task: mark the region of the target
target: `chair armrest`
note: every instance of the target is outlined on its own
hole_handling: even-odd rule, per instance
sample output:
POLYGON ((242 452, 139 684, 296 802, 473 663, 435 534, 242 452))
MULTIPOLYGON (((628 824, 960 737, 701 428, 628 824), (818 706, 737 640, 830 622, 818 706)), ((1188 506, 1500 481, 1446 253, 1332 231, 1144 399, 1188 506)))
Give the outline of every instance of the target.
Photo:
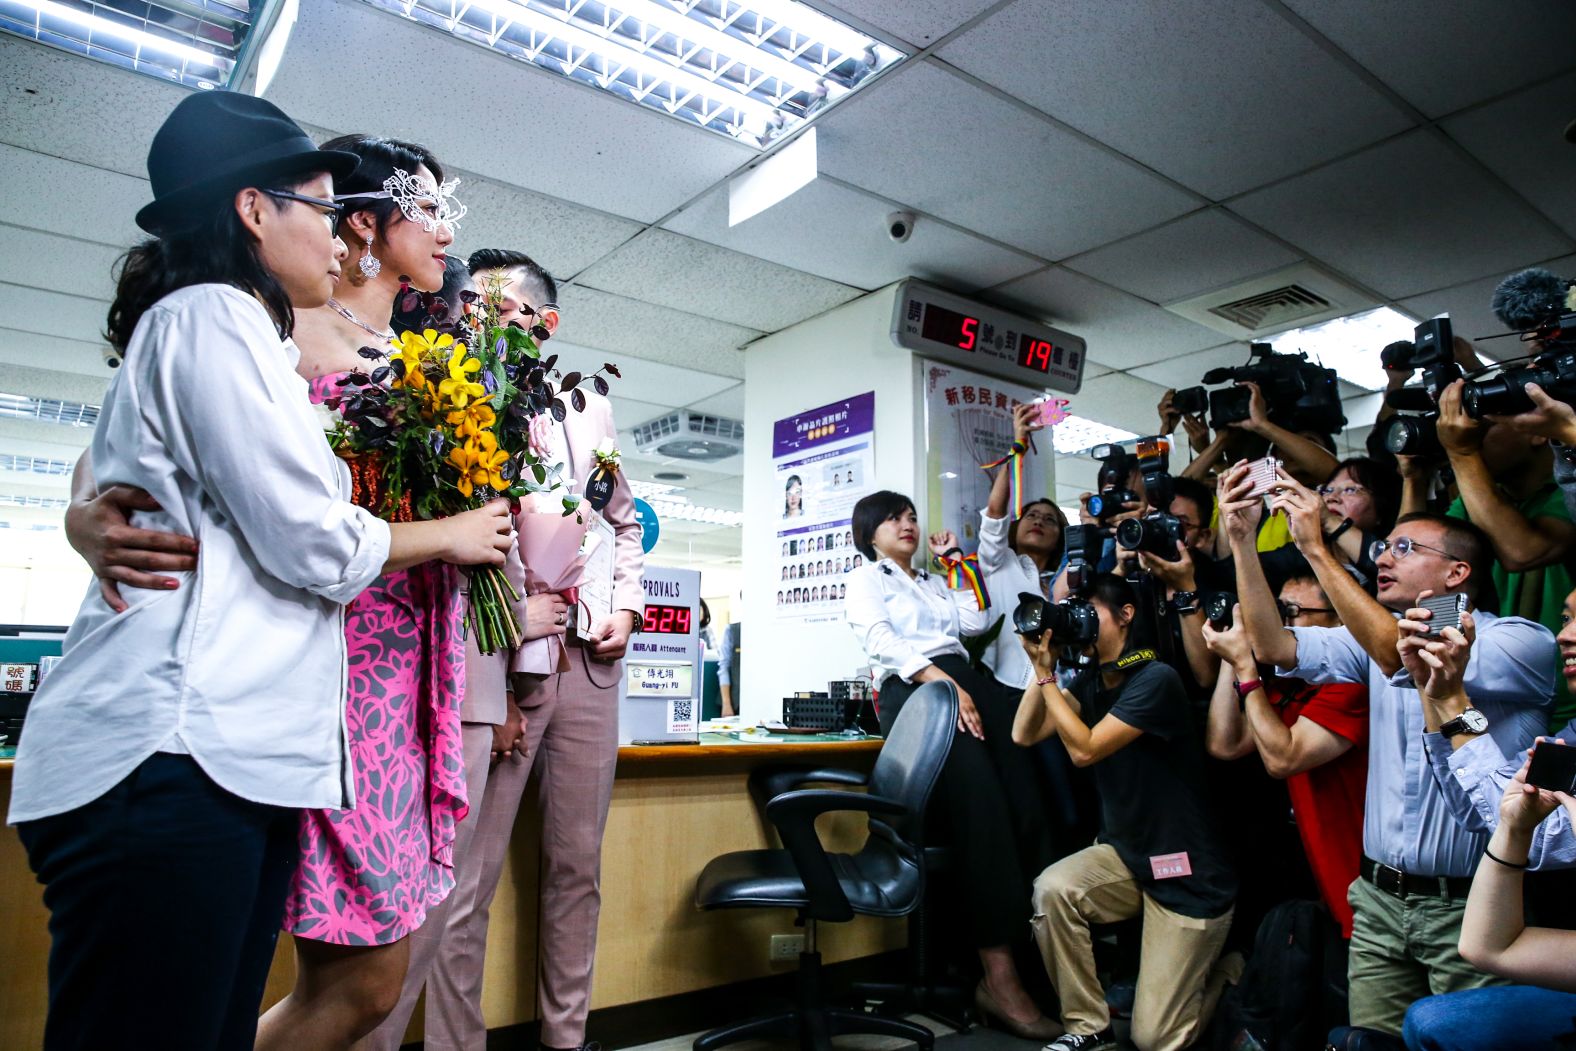
POLYGON ((759 811, 764 814, 770 801, 777 796, 808 784, 817 783, 862 786, 867 782, 867 776, 852 770, 833 768, 817 768, 802 764, 761 766, 750 773, 748 781, 749 792, 759 811))
POLYGON ((810 900, 809 915, 813 919, 841 922, 851 919, 854 914, 833 870, 830 860, 815 830, 815 820, 820 814, 839 811, 853 811, 871 814, 903 814, 908 809, 892 799, 863 793, 821 789, 803 789, 783 793, 770 800, 766 807, 767 816, 777 828, 781 839, 804 883, 810 900))

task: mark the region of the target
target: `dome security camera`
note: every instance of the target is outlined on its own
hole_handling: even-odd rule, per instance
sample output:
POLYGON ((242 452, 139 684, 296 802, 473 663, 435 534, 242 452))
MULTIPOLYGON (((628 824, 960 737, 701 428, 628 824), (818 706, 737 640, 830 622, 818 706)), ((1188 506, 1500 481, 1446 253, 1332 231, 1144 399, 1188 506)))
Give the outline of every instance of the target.
POLYGON ((917 217, 911 212, 900 211, 889 214, 886 218, 887 233, 891 241, 895 243, 903 243, 909 240, 912 234, 917 217))
POLYGON ((118 369, 121 365, 123 360, 121 353, 112 346, 106 345, 102 349, 102 354, 106 367, 110 369, 118 369))

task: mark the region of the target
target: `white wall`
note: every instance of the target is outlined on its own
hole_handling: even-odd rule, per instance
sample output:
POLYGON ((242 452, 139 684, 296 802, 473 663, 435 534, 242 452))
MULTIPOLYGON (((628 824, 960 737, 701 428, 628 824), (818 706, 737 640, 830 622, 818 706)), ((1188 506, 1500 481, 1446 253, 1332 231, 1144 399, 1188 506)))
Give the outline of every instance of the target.
POLYGON ((782 698, 796 690, 824 690, 827 681, 865 672, 864 654, 845 623, 810 623, 776 619, 774 604, 778 545, 774 531, 781 494, 771 467, 772 421, 865 391, 875 391, 875 487, 907 493, 922 503, 919 473, 923 463, 922 408, 917 402, 918 363, 909 352, 894 345, 889 334, 894 285, 754 343, 745 351, 745 466, 743 496, 746 513, 743 538, 745 650, 743 664, 742 716, 748 720, 780 718, 782 698))

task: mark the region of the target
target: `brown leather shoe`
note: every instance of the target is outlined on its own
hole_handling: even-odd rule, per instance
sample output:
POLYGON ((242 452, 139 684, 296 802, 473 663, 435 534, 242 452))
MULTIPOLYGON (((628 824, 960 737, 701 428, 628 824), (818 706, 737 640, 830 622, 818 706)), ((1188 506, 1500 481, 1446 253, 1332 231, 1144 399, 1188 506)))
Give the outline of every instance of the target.
POLYGON ((1041 1040, 1051 1040, 1063 1035, 1066 1030, 1055 1020, 1042 1014, 1030 1023, 1019 1022, 1009 1017, 990 995, 983 978, 975 989, 974 1004, 987 1025, 996 1026, 1018 1037, 1041 1040))

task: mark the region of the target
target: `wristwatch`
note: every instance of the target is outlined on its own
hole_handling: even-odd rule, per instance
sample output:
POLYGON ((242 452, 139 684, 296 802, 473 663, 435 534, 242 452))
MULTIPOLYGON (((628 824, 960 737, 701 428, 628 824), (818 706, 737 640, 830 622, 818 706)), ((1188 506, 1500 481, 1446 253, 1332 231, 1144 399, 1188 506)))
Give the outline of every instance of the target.
POLYGON ((1175 612, 1180 615, 1189 615, 1198 611, 1198 592, 1193 590, 1180 590, 1175 592, 1172 602, 1175 612))
POLYGON ((1451 737, 1462 734, 1479 735, 1487 731, 1489 725, 1487 717, 1479 710, 1469 706, 1459 716, 1442 724, 1439 732, 1446 737, 1451 737))

